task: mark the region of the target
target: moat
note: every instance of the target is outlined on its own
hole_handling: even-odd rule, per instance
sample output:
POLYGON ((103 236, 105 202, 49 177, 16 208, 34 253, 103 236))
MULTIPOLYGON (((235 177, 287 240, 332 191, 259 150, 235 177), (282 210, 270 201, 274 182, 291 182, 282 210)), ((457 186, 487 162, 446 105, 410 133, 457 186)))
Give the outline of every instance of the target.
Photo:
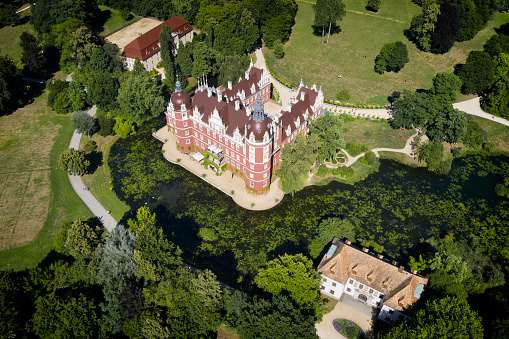
POLYGON ((140 130, 137 135, 119 141, 111 149, 110 165, 114 179, 115 192, 135 210, 141 206, 149 206, 176 243, 185 250, 188 262, 198 258, 206 258, 231 273, 251 274, 263 263, 280 253, 307 252, 307 246, 321 219, 333 216, 349 219, 356 227, 357 238, 367 246, 382 245, 386 255, 406 258, 419 252, 420 239, 432 237, 438 238, 450 233, 459 239, 467 239, 474 235, 487 247, 503 246, 504 237, 495 237, 497 230, 509 222, 508 200, 495 195, 493 188, 503 177, 509 175, 509 156, 486 157, 478 155, 454 160, 449 176, 440 176, 430 172, 425 168, 414 168, 387 160, 381 160, 379 171, 354 185, 347 185, 335 181, 323 186, 308 187, 292 196, 287 194, 279 205, 267 211, 250 211, 238 206, 226 195, 180 167, 164 160, 160 152, 161 143, 151 136, 151 131, 160 126, 160 121, 153 121, 140 130), (156 173, 151 191, 130 194, 122 178, 139 169, 145 178, 156 173), (487 226, 493 228, 489 233, 482 230, 487 226))

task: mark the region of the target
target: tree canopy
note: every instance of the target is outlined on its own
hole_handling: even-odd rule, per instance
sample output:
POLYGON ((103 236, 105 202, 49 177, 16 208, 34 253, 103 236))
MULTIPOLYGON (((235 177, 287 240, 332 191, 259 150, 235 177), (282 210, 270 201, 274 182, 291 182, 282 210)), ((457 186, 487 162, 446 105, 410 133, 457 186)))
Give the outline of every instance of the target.
POLYGON ((337 25, 338 21, 341 21, 344 15, 346 14, 345 5, 341 0, 318 0, 314 6, 315 16, 314 25, 323 29, 323 30, 328 29, 328 33, 327 42, 328 42, 331 30, 332 24, 337 25))
POLYGON ((431 300, 426 303, 423 309, 419 310, 414 317, 391 329, 387 335, 379 336, 384 339, 409 338, 473 338, 483 338, 483 327, 481 323, 481 319, 475 311, 472 311, 466 301, 451 297, 447 297, 439 300, 431 300))
POLYGON ((313 267, 312 261, 301 254, 291 255, 285 254, 268 262, 265 268, 260 269, 254 280, 257 286, 265 291, 277 296, 285 292, 303 310, 305 310, 316 317, 316 319, 321 319, 321 298, 319 290, 320 283, 320 279, 317 272, 313 267))
POLYGON ((72 148, 69 148, 59 155, 59 160, 58 164, 61 169, 68 172, 73 175, 84 175, 88 172, 88 168, 90 165, 90 161, 85 159, 85 152, 82 150, 76 150, 72 148))
POLYGON ((316 134, 319 138, 321 145, 318 149, 317 156, 318 160, 321 161, 330 159, 334 157, 340 149, 345 148, 346 144, 342 135, 343 131, 343 120, 340 116, 330 113, 324 113, 315 120, 310 120, 309 127, 312 134, 316 134))

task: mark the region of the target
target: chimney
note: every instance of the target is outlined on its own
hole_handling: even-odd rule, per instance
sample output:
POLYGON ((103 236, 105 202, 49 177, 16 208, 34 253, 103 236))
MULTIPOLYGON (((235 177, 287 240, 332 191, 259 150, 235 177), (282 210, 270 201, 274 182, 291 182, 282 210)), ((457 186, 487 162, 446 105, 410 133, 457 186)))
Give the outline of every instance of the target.
POLYGON ((362 251, 366 253, 369 251, 369 249, 364 247, 363 247, 362 251))
POLYGON ((220 90, 219 91, 219 87, 216 91, 217 98, 218 102, 221 102, 222 100, 222 94, 220 90))
POLYGON ((380 254, 377 254, 377 258, 379 259, 383 259, 384 256, 380 254))
POLYGON ((251 109, 248 105, 245 109, 246 109, 246 115, 249 116, 251 115, 251 109))
POLYGON ((398 266, 398 262, 394 260, 392 261, 392 265, 397 266, 398 266))
POLYGON ((228 81, 228 89, 231 90, 232 90, 232 81, 228 81))
POLYGON ((398 270, 399 273, 403 273, 404 271, 404 266, 400 266, 398 270))
POLYGON ((212 93, 212 88, 207 88, 207 91, 208 97, 211 97, 212 93))
POLYGON ((287 108, 288 112, 291 112, 292 104, 290 100, 287 105, 287 108))
POLYGON ((300 93, 300 100, 303 101, 304 101, 305 95, 305 94, 302 90, 300 93))
POLYGON ((347 240, 346 239, 345 244, 350 245, 351 245, 351 241, 347 240))
POLYGON ((235 109, 236 111, 239 110, 240 106, 240 101, 239 100, 235 100, 235 109))
POLYGON ((411 273, 415 275, 417 274, 417 271, 414 269, 413 270, 412 268, 411 273))
POLYGON ((245 73, 245 79, 248 80, 249 80, 249 70, 246 70, 245 73))

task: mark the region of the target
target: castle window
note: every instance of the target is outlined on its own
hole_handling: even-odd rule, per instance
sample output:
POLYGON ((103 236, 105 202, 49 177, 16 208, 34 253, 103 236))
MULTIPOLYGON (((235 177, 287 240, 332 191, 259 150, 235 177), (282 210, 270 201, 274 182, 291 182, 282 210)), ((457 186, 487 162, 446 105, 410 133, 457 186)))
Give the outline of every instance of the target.
POLYGON ((250 181, 250 186, 253 187, 254 187, 254 182, 252 181, 250 181))
POLYGON ((335 288, 336 284, 335 281, 334 283, 333 281, 332 286, 334 286, 335 288))
POLYGON ((231 161, 232 166, 235 166, 235 162, 232 158, 232 163, 231 161))
POLYGON ((251 173, 249 174, 250 178, 253 178, 253 174, 251 173))
POLYGON ((195 129, 196 127, 196 122, 193 122, 195 129))
POLYGON ((186 142, 186 144, 190 144, 190 139, 187 139, 186 142))
POLYGON ((250 169, 253 170, 254 170, 254 165, 252 164, 250 164, 250 169))
POLYGON ((267 181, 263 181, 263 187, 266 187, 267 183, 267 181))
POLYGON ((190 135, 189 134, 189 130, 186 130, 185 133, 186 136, 190 135))
POLYGON ((227 159, 226 157, 226 162, 229 163, 230 162, 228 157, 227 159))
POLYGON ((200 124, 199 129, 201 132, 202 130, 202 126, 200 124))
POLYGON ((237 163, 237 169, 241 170, 240 169, 240 165, 241 164, 237 163))
POLYGON ((194 132, 195 136, 197 137, 198 136, 197 132, 194 132))
POLYGON ((228 145, 228 139, 225 138, 225 144, 228 145))
POLYGON ((187 125, 187 122, 185 122, 183 123, 184 127, 187 127, 188 123, 187 125))
POLYGON ((266 178, 268 174, 269 173, 264 173, 264 178, 266 178))
POLYGON ((351 292, 351 289, 350 288, 346 288, 347 293, 348 292, 351 292))
POLYGON ((330 290, 330 294, 334 295, 334 290, 330 290))
POLYGON ((199 145, 199 141, 197 139, 195 142, 198 147, 199 145))
POLYGON ((264 169, 267 169, 268 165, 266 162, 264 165, 264 169))

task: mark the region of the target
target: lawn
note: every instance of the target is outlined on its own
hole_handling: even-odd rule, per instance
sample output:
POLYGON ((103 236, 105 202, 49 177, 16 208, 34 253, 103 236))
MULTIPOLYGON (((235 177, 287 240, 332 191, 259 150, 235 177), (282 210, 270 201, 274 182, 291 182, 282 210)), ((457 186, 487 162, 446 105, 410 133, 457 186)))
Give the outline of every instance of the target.
POLYGON ((123 20, 120 15, 120 11, 104 6, 99 6, 101 11, 101 15, 107 19, 103 25, 103 29, 100 35, 105 36, 111 33, 116 30, 121 28, 126 25, 135 21, 141 17, 135 15, 131 20, 127 21, 123 20))
MULTIPOLYGON (((46 91, 30 104, 7 116, 0 117, 0 128, 3 132, 0 136, 0 162, 2 166, 0 172, 0 197, 3 201, 1 214, 0 231, 1 246, 0 259, 0 269, 11 269, 18 270, 36 265, 53 249, 53 239, 65 222, 69 222, 78 218, 87 219, 93 216, 86 206, 75 193, 71 186, 66 172, 61 171, 57 165, 59 154, 68 147, 73 131, 70 125, 69 115, 57 115, 46 105, 47 93, 46 91)), ((64 76, 60 73, 55 77, 59 78, 64 76)))
POLYGON ((505 152, 509 152, 509 127, 495 122, 490 120, 475 116, 472 116, 474 121, 478 123, 483 130, 487 131, 488 138, 488 142, 492 142, 496 146, 496 150, 505 152))
POLYGON ((287 82, 295 84, 302 78, 305 84, 310 85, 314 83, 321 86, 327 99, 332 99, 342 88, 348 88, 351 94, 350 103, 386 105, 388 96, 393 92, 407 89, 413 91, 420 88, 429 88, 433 77, 437 72, 452 71, 455 64, 465 61, 469 51, 473 49, 481 49, 484 42, 495 32, 493 28, 509 21, 509 14, 495 14, 493 20, 488 23, 488 27, 481 31, 475 38, 470 41, 455 44, 451 51, 443 55, 436 55, 419 51, 404 35, 403 31, 408 28, 413 15, 419 12, 420 8, 409 0, 384 0, 378 13, 369 12, 363 8, 365 2, 349 0, 345 1, 347 12, 340 24, 342 32, 330 36, 329 44, 323 44, 321 36, 314 36, 311 27, 314 20, 314 13, 311 3, 299 1, 296 21, 290 39, 285 45, 285 58, 278 60, 274 58, 272 51, 264 48, 264 54, 272 71, 287 82), (398 73, 388 73, 380 75, 373 72, 374 60, 384 43, 401 41, 408 46, 410 62, 398 73))
MULTIPOLYGON (((112 181, 111 172, 108 163, 110 148, 120 137, 118 136, 113 136, 103 137, 96 134, 91 139, 97 143, 97 147, 96 151, 101 152, 103 156, 103 163, 97 168, 93 174, 84 175, 82 179, 85 185, 104 208, 110 211, 110 213, 115 220, 119 221, 129 209, 129 206, 119 199, 117 195, 109 188, 114 186, 110 182, 112 181)), ((82 138, 80 148, 86 143, 89 139, 85 134, 82 138)))
POLYGON ((32 25, 28 21, 28 15, 31 10, 27 10, 24 13, 21 21, 25 23, 15 26, 7 26, 0 29, 0 54, 5 55, 9 57, 14 60, 18 67, 21 65, 21 61, 22 49, 20 45, 20 36, 24 31, 28 32, 33 35, 35 35, 35 31, 32 25))
POLYGON ((356 120, 347 122, 344 123, 344 135, 347 143, 357 143, 366 145, 369 149, 378 148, 390 148, 399 149, 404 148, 409 137, 416 133, 412 130, 398 130, 400 129, 393 130, 389 123, 385 122, 371 122, 367 120, 357 119, 356 120))

